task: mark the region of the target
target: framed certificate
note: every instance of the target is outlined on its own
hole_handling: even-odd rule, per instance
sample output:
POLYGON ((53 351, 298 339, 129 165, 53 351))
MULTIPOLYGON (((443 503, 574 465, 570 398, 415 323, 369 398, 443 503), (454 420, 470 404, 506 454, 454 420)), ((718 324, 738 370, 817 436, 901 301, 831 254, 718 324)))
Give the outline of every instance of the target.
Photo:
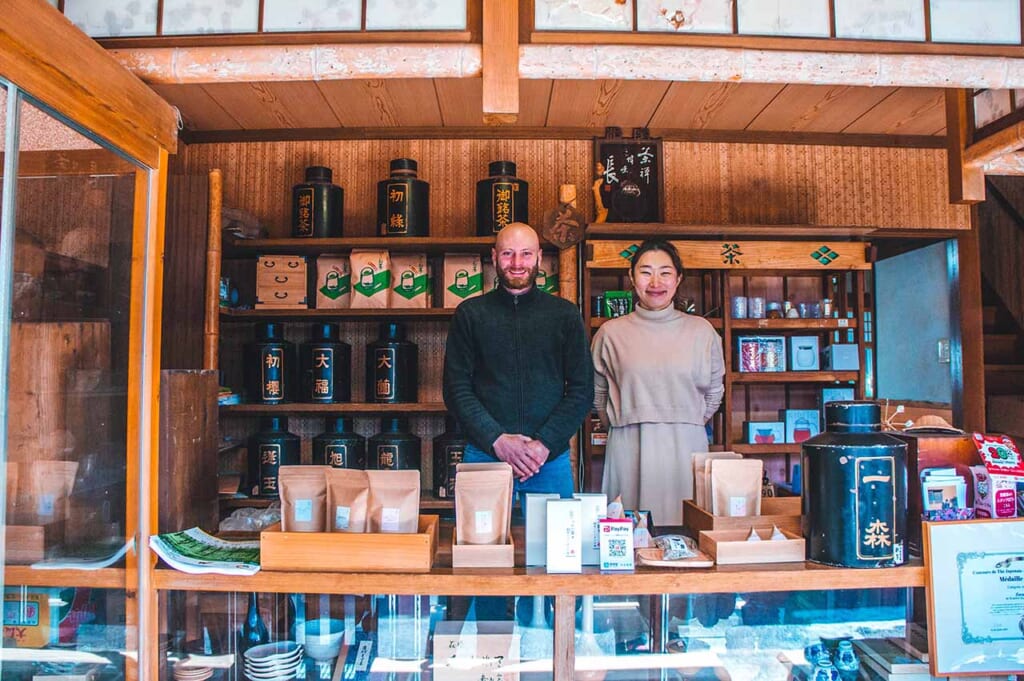
POLYGON ((1018 674, 1024 672, 1024 519, 924 522, 924 555, 927 574, 928 627, 931 675, 1018 674))

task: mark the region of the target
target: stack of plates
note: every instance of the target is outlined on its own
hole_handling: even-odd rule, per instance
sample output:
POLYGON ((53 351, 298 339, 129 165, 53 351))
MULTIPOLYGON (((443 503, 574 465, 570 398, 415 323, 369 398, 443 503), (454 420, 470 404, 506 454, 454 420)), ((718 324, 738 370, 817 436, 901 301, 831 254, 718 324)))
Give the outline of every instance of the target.
POLYGON ((173 669, 173 677, 175 681, 204 681, 212 676, 214 672, 213 668, 200 666, 184 666, 181 662, 177 662, 173 669))
POLYGON ((243 654, 245 674, 253 681, 284 681, 295 678, 303 659, 303 647, 294 641, 279 641, 252 647, 243 654))

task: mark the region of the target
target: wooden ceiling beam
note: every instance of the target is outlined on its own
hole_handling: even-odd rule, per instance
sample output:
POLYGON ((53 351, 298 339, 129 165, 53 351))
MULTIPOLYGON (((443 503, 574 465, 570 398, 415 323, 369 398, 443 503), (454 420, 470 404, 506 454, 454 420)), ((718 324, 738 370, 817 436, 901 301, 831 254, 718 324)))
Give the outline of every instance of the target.
POLYGON ((986 175, 996 175, 1013 176, 1024 175, 1024 152, 1016 152, 1007 154, 985 164, 983 170, 986 175))
POLYGON ((964 158, 970 133, 968 110, 970 103, 967 90, 950 88, 945 90, 947 125, 947 156, 950 203, 977 203, 985 200, 984 173, 981 166, 968 164, 964 158))
POLYGON ((1024 120, 987 136, 975 142, 964 149, 964 164, 980 167, 997 160, 1024 147, 1024 120))
POLYGON ((516 122, 519 112, 519 65, 518 4, 516 0, 483 0, 482 58, 483 118, 486 124, 510 124, 516 122))

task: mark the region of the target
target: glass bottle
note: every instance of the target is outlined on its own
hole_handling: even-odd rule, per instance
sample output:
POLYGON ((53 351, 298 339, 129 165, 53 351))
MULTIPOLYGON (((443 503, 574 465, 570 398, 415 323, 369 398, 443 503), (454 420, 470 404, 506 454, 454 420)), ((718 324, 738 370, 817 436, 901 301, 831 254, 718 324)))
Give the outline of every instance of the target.
POLYGON ((417 178, 417 161, 407 158, 400 158, 390 161, 390 178, 379 182, 377 193, 378 200, 377 219, 380 236, 429 236, 429 184, 425 181, 417 178))
POLYGON ((299 238, 322 237, 341 237, 343 233, 343 217, 344 195, 342 187, 332 184, 332 169, 321 166, 312 166, 305 169, 305 182, 293 186, 293 236, 299 238))
POLYGON ((381 419, 381 432, 371 437, 368 442, 368 453, 367 468, 377 470, 419 470, 421 462, 421 443, 420 438, 408 432, 408 417, 388 417, 381 419))
POLYGON ((335 403, 351 401, 351 346, 339 340, 338 324, 333 323, 314 324, 310 341, 302 345, 300 350, 301 380, 300 400, 304 402, 321 403, 335 403))
POLYGON ((282 324, 274 322, 256 323, 254 341, 245 346, 245 382, 248 401, 257 404, 277 404, 293 400, 297 387, 296 382, 297 370, 294 344, 284 339, 282 324))
POLYGON ((299 437, 287 431, 287 420, 282 417, 271 416, 261 419, 261 430, 250 438, 249 453, 250 481, 258 497, 275 498, 279 496, 278 480, 279 466, 300 464, 301 441, 299 437))
POLYGON ((338 417, 327 420, 327 430, 313 438, 312 449, 312 460, 314 465, 326 465, 335 468, 364 469, 366 465, 366 439, 353 431, 351 417, 338 417))
POLYGON ((259 612, 258 593, 252 592, 249 597, 249 603, 246 618, 239 633, 239 652, 244 652, 249 649, 269 642, 269 632, 259 612))
POLYGON ((405 339, 405 328, 401 323, 393 322, 380 323, 378 339, 367 346, 365 358, 365 401, 372 403, 405 403, 418 401, 418 349, 415 344, 405 339))
POLYGON ((477 233, 480 236, 493 236, 509 223, 516 222, 528 223, 528 183, 516 177, 516 163, 509 161, 493 161, 488 166, 489 178, 478 181, 476 193, 477 233))

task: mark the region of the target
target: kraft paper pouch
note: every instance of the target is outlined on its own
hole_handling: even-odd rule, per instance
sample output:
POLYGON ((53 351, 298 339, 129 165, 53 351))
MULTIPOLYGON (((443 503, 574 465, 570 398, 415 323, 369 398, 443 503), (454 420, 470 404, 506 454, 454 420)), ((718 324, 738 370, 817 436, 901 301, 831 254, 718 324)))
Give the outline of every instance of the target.
POLYGON ((282 509, 281 530, 287 532, 324 532, 326 527, 327 505, 327 484, 326 473, 329 467, 308 465, 280 466, 278 480, 282 509))
POLYGON ((443 307, 448 308, 456 307, 465 300, 482 294, 483 286, 480 255, 472 254, 444 254, 444 265, 443 288, 444 294, 443 307))
POLYGON ((320 309, 332 309, 349 308, 351 304, 352 278, 349 256, 339 255, 322 255, 317 258, 316 265, 316 297, 315 308, 320 309))
POLYGON ((78 466, 77 462, 52 460, 19 462, 19 476, 18 515, 28 524, 47 524, 64 518, 66 513, 66 502, 73 486, 78 466))
POLYGON ((507 544, 508 539, 511 511, 512 468, 504 463, 505 469, 489 470, 469 470, 456 474, 455 491, 456 530, 459 544, 507 544))
POLYGON ((420 472, 416 470, 366 470, 369 483, 369 500, 368 531, 388 533, 416 533, 418 529, 418 519, 420 495, 420 472))
POLYGON ((388 307, 390 295, 391 275, 391 261, 387 250, 374 250, 354 249, 350 255, 350 265, 352 281, 351 308, 384 308, 388 307))
POLYGON ((707 461, 714 459, 741 459, 742 455, 735 452, 728 451, 724 452, 697 452, 692 455, 693 475, 694 482, 693 499, 697 506, 706 510, 710 510, 710 479, 708 475, 707 461))
POLYGON ((763 470, 763 463, 758 460, 741 459, 739 460, 725 459, 710 460, 711 495, 713 515, 731 517, 760 515, 761 489, 763 470))
POLYGON ((538 289, 554 295, 558 295, 560 290, 558 269, 559 257, 558 253, 543 253, 538 264, 538 273, 535 281, 538 289))
POLYGON ((363 533, 367 531, 367 521, 369 498, 369 484, 366 470, 330 468, 326 473, 328 486, 328 527, 331 532, 363 533))
POLYGON ((414 254, 396 253, 391 256, 392 281, 389 306, 393 308, 425 308, 430 307, 430 280, 426 256, 421 253, 414 254))
POLYGON ((482 264, 482 289, 483 293, 487 293, 499 287, 500 283, 498 279, 496 269, 494 265, 491 261, 484 261, 482 264))
MULTIPOLYGON (((513 492, 514 486, 514 481, 511 472, 511 467, 508 463, 497 461, 499 462, 471 463, 458 463, 456 466, 456 480, 457 482, 459 473, 466 471, 509 471, 508 486, 508 497, 510 500, 514 498, 513 492)), ((511 514, 509 514, 506 526, 506 534, 510 534, 511 530, 511 514)))

